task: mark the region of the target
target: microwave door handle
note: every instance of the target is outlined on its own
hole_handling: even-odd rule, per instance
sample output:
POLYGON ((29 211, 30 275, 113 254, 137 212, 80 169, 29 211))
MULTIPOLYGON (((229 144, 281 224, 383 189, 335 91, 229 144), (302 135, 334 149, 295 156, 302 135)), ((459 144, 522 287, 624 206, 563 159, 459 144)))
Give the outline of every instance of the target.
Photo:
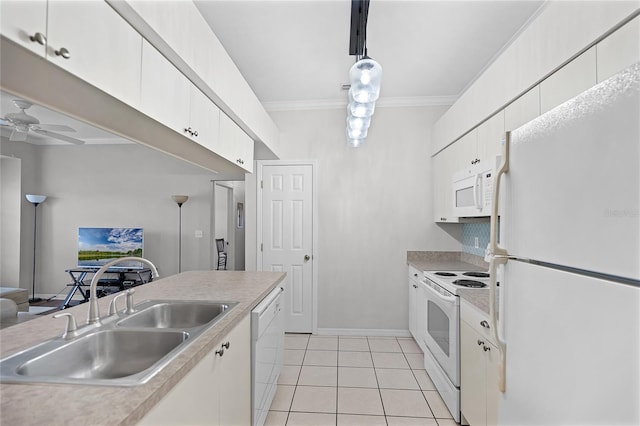
POLYGON ((482 188, 481 189, 482 177, 482 173, 478 173, 475 177, 474 188, 474 204, 477 209, 481 210, 482 208, 482 204, 481 200, 482 198, 480 193, 482 188))

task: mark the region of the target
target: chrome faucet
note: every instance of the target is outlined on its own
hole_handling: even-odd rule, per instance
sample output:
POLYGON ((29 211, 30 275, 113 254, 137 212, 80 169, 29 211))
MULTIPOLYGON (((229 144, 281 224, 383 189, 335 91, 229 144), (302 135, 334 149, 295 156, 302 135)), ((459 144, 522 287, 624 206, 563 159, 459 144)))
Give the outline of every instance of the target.
POLYGON ((100 324, 100 319, 97 292, 97 284, 104 273, 111 267, 119 263, 126 261, 135 261, 144 263, 148 265, 152 272, 152 278, 158 278, 159 276, 157 269, 153 263, 146 259, 139 257, 122 257, 109 262, 102 266, 95 274, 91 282, 89 292, 90 292, 89 305, 87 324, 100 324))

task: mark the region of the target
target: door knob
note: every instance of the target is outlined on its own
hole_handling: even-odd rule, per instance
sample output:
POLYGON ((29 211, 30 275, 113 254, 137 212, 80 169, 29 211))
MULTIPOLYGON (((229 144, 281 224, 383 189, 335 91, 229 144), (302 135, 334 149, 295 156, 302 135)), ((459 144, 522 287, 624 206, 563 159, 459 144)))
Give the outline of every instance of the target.
POLYGON ((304 257, 304 261, 306 262, 310 260, 310 256, 309 255, 305 255, 304 257))

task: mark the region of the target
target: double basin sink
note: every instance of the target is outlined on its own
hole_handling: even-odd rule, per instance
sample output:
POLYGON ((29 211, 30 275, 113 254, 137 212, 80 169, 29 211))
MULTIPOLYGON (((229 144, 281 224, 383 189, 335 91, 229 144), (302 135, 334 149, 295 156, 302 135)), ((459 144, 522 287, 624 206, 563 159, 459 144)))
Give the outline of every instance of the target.
POLYGON ((55 338, 16 354, 0 361, 0 381, 8 383, 56 383, 131 386, 145 383, 185 349, 195 338, 211 327, 233 308, 238 302, 223 302, 152 300, 137 305, 134 312, 128 315, 116 314, 103 319, 100 326, 89 326, 78 330, 80 334, 72 339, 55 338))

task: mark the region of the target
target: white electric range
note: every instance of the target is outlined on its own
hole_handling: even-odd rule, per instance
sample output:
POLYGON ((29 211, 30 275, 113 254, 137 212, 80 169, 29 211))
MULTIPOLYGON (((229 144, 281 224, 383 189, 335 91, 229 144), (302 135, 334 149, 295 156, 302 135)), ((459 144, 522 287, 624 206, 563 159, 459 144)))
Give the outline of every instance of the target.
POLYGON ((426 307, 424 311, 425 318, 423 324, 427 324, 421 336, 426 350, 424 358, 425 368, 455 420, 460 423, 460 342, 459 335, 460 309, 459 290, 465 288, 488 289, 489 279, 489 274, 485 272, 445 271, 425 271, 422 281, 425 297, 426 307))

